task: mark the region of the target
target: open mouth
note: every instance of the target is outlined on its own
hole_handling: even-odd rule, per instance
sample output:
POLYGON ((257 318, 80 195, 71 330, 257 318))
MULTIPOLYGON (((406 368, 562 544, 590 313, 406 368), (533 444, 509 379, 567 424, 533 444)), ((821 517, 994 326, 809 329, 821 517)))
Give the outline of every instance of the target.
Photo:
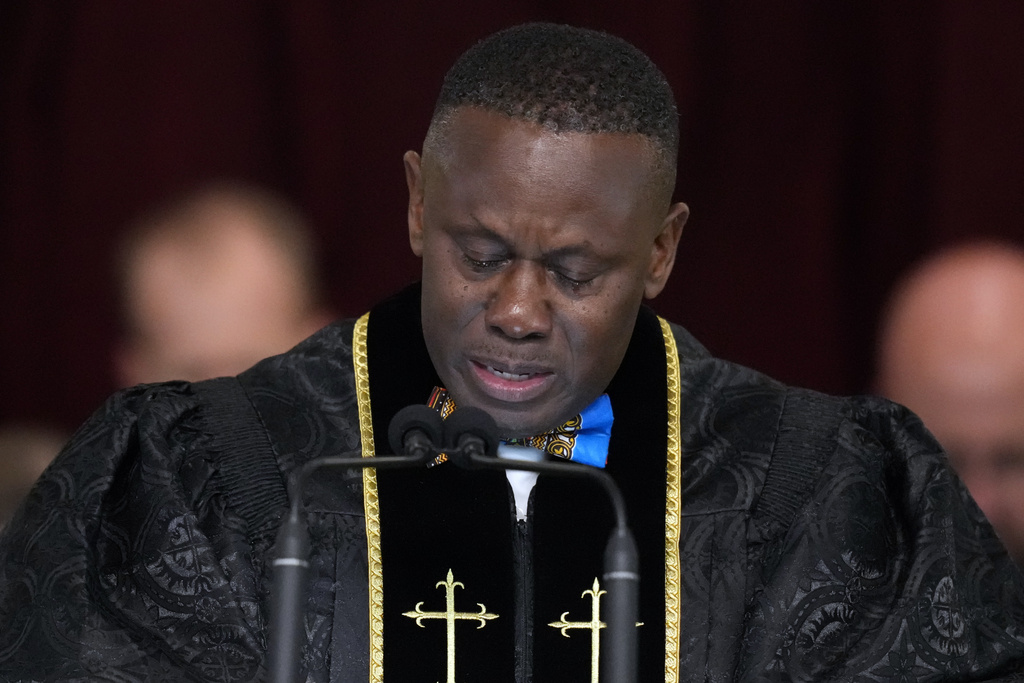
POLYGON ((525 381, 534 375, 531 373, 516 373, 503 371, 489 365, 485 365, 486 369, 497 377, 511 381, 525 381))
POLYGON ((478 385, 485 394, 496 400, 507 402, 518 402, 530 400, 543 393, 554 376, 554 372, 538 369, 518 368, 514 369, 504 368, 478 361, 472 361, 471 365, 478 380, 478 385))

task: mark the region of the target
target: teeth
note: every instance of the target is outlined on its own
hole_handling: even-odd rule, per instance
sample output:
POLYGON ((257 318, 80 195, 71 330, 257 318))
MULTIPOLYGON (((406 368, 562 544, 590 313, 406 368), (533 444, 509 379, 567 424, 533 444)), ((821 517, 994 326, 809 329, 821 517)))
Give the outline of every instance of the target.
POLYGON ((527 374, 518 374, 506 372, 498 370, 491 366, 487 366, 487 368, 490 372, 503 379, 514 381, 521 381, 526 379, 531 375, 527 374))

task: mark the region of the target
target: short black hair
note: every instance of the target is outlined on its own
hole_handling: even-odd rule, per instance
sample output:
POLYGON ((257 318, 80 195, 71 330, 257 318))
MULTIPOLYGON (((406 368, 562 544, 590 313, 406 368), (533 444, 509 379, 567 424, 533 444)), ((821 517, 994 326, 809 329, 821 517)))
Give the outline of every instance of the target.
POLYGON ((508 28, 481 40, 457 60, 445 77, 433 115, 427 143, 438 135, 452 112, 463 106, 478 107, 517 119, 538 123, 556 132, 611 133, 637 134, 649 138, 674 182, 679 136, 679 118, 672 90, 663 74, 643 52, 623 39, 600 31, 549 23, 529 23, 508 28))

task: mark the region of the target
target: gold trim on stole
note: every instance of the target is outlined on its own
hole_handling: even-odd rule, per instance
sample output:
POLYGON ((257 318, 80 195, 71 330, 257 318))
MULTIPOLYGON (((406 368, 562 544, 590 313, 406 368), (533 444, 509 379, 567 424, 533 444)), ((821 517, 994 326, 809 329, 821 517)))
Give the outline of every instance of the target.
MULTIPOLYGON (((666 652, 665 683, 676 683, 679 679, 679 634, 681 611, 680 559, 679 552, 681 505, 680 369, 675 340, 668 322, 659 317, 666 353, 667 408, 666 537, 665 556, 666 652)), ((379 500, 375 471, 369 468, 362 470, 368 553, 370 656, 370 683, 383 683, 383 581, 379 500)), ((370 398, 367 353, 367 328, 369 317, 369 312, 356 321, 353 336, 353 361, 363 457, 371 457, 375 454, 370 398)))
POLYGON ((665 594, 666 615, 665 636, 666 655, 665 683, 676 683, 679 679, 679 634, 681 614, 681 593, 679 543, 681 532, 681 443, 680 371, 677 347, 670 325, 665 319, 658 317, 665 343, 667 368, 667 439, 666 480, 667 484, 666 499, 665 594))
MULTIPOLYGON (((373 683, 383 683, 383 578, 381 544, 380 510, 376 474, 373 468, 364 468, 362 472, 363 482, 363 495, 368 554, 369 634, 369 680, 373 683)), ((375 451, 370 395, 367 347, 367 332, 369 312, 358 319, 354 327, 352 349, 361 442, 362 457, 374 457, 375 451)))

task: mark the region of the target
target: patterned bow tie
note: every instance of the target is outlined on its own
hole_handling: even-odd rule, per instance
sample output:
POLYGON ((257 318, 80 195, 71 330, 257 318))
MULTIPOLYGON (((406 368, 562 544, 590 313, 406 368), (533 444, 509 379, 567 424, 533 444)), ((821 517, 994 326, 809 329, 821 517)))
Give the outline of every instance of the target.
MULTIPOLYGON (((533 447, 553 456, 601 468, 606 464, 613 417, 610 398, 604 393, 577 415, 553 430, 532 437, 506 440, 505 444, 533 447)), ((447 390, 436 386, 426 404, 441 413, 442 418, 447 418, 456 408, 455 403, 447 390)), ((447 456, 442 453, 429 466, 446 462, 447 456)))

